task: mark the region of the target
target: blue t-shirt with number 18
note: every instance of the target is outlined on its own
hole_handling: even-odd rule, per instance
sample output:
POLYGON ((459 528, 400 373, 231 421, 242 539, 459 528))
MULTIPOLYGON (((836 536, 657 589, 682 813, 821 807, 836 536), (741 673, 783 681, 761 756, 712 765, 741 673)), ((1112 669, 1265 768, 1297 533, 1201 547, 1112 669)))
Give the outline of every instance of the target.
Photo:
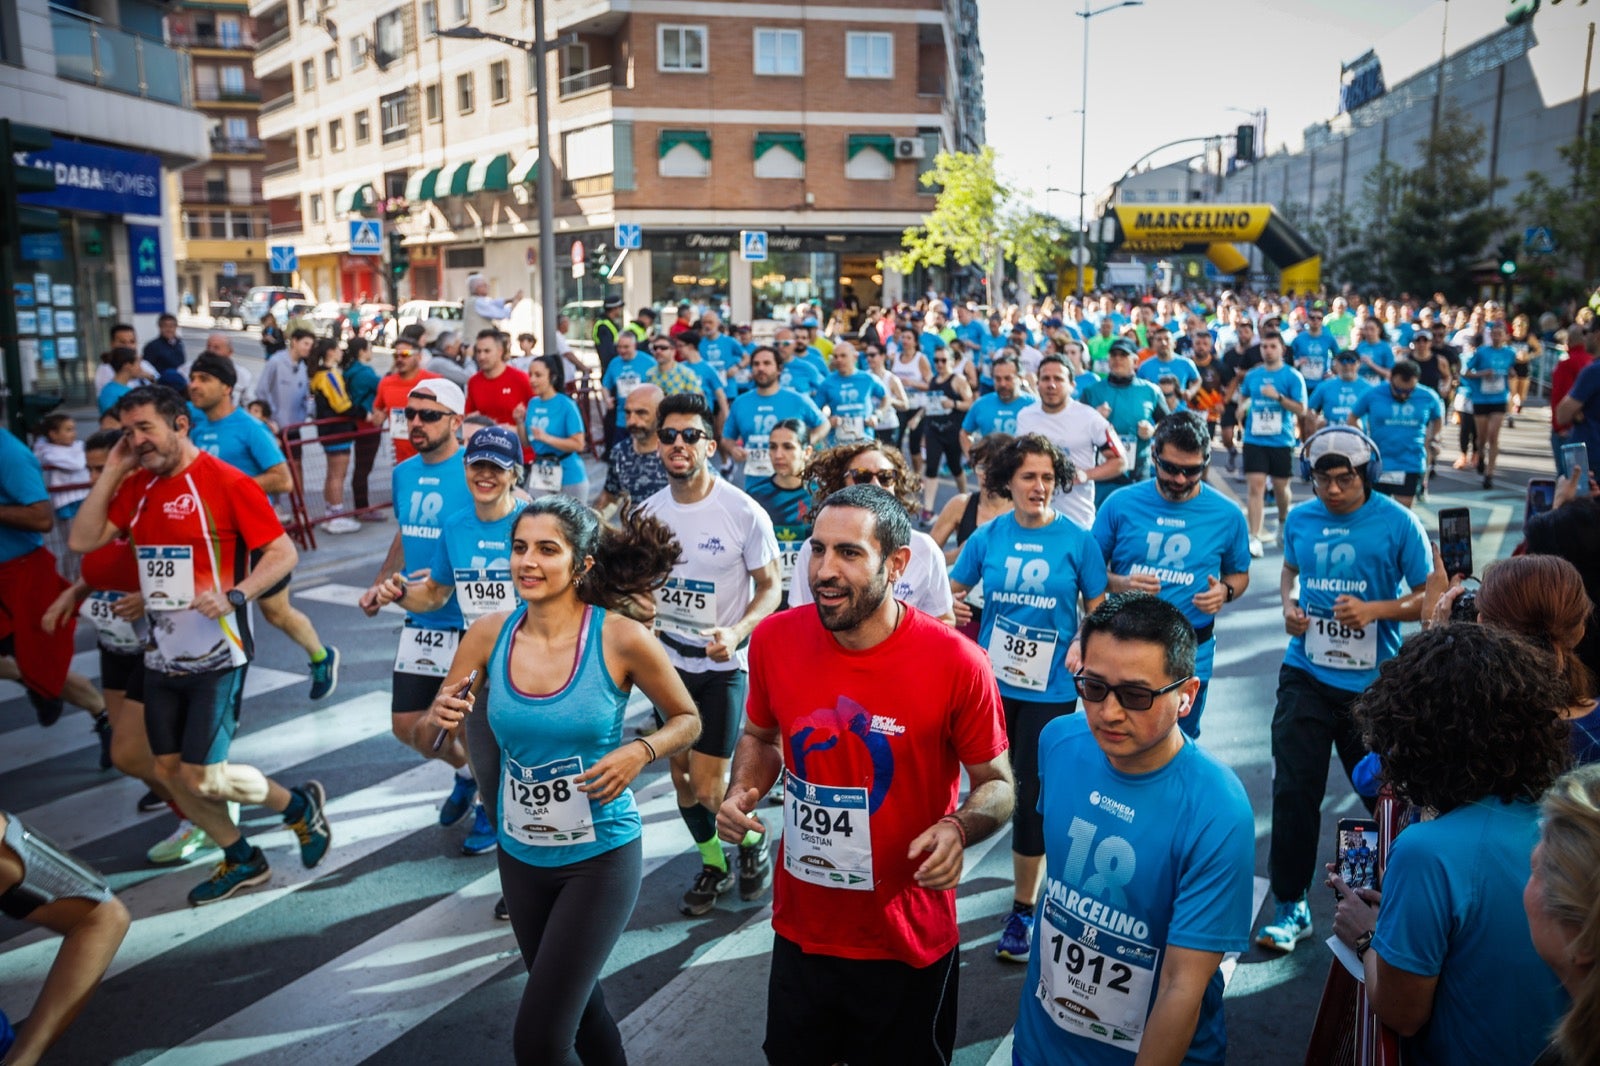
MULTIPOLYGON (((466 479, 462 456, 458 454, 430 465, 420 454, 402 462, 392 471, 392 498, 400 526, 405 572, 409 574, 431 567, 447 520, 462 509, 472 507, 473 501, 466 479)), ((453 594, 443 607, 431 612, 410 614, 407 619, 416 626, 429 629, 461 629, 464 619, 453 594)))

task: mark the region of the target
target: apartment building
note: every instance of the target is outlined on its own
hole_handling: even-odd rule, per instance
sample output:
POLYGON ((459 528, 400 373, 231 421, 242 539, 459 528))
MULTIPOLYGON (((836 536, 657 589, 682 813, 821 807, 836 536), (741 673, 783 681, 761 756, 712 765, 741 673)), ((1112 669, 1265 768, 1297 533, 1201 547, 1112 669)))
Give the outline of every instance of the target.
POLYGON ((195 109, 205 116, 211 160, 174 177, 172 187, 179 206, 179 222, 173 237, 182 299, 203 308, 210 302, 242 298, 250 287, 268 282, 266 257, 267 209, 261 195, 261 172, 266 158, 256 125, 262 99, 252 60, 258 43, 246 0, 179 0, 167 18, 168 41, 187 55, 195 109))
POLYGON ((354 299, 387 291, 377 258, 349 255, 349 220, 382 215, 404 235, 412 266, 401 297, 460 298, 468 273, 484 273, 497 294, 537 290, 536 167, 553 166, 560 303, 589 305, 615 291, 632 307, 690 301, 727 305, 746 320, 804 298, 831 307, 848 286, 864 306, 895 294, 899 283, 876 265, 932 204, 933 192, 917 181, 940 149, 973 148, 984 140, 981 62, 974 0, 880 0, 863 7, 788 6, 727 0, 549 1, 546 36, 562 45, 547 52, 551 145, 537 144, 531 53, 492 42, 441 37, 438 30, 464 24, 524 40, 533 37, 530 0, 252 0, 251 13, 286 30, 262 40, 255 65, 266 99, 260 119, 272 243, 297 247, 301 282, 323 298, 354 299), (640 225, 643 248, 628 253, 609 283, 573 266, 575 243, 590 262, 620 222, 640 225), (766 230, 772 252, 765 263, 745 263, 737 252, 741 229, 766 230))

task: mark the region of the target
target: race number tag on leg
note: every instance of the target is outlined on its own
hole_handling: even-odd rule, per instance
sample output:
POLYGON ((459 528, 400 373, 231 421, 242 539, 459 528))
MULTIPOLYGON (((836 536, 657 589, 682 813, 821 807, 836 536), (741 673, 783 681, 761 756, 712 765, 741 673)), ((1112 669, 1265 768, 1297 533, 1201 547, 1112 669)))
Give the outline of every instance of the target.
POLYGON ((997 618, 991 633, 987 651, 997 679, 1014 687, 1041 692, 1047 689, 1056 650, 1058 635, 1054 630, 1025 627, 1002 616, 997 618))
POLYGON ((140 546, 136 548, 141 589, 147 611, 161 611, 187 609, 191 605, 195 597, 193 548, 188 546, 140 546))
POLYGON ((1368 670, 1375 667, 1377 651, 1377 623, 1361 628, 1349 627, 1335 619, 1330 611, 1307 608, 1310 624, 1305 637, 1306 656, 1313 664, 1333 669, 1354 670, 1368 670))
POLYGON ((1048 899, 1032 949, 1041 954, 1040 977, 1035 994, 1048 1016, 1061 1030, 1137 1053, 1146 1022, 1160 951, 1150 946, 1111 934, 1073 916, 1054 901, 1048 899))
POLYGON ((80 608, 79 615, 97 628, 99 645, 109 650, 127 653, 137 652, 143 649, 144 644, 133 624, 115 614, 114 605, 128 594, 117 591, 95 591, 90 594, 80 608))
POLYGON ((523 767, 507 755, 501 797, 501 817, 506 832, 514 840, 530 846, 558 846, 585 842, 594 839, 593 819, 587 794, 578 789, 583 768, 581 758, 573 757, 533 767, 523 767))
POLYGON ((786 773, 784 835, 784 861, 786 870, 795 877, 823 887, 862 891, 873 891, 868 789, 813 785, 791 773, 786 773))
POLYGON ((670 578, 664 587, 655 592, 656 627, 692 636, 701 636, 701 631, 717 626, 715 583, 677 578, 670 578))
POLYGON ((744 466, 745 477, 770 477, 774 474, 769 447, 765 444, 748 446, 746 450, 746 458, 744 466))
POLYGON ((1260 408, 1252 407, 1250 413, 1250 434, 1257 436, 1275 436, 1281 434, 1283 427, 1283 410, 1278 406, 1260 408))
POLYGON ((445 677, 459 642, 459 634, 456 630, 428 629, 408 625, 403 627, 399 645, 393 668, 395 672, 424 676, 445 677))
POLYGON ((558 462, 536 460, 529 469, 527 488, 529 492, 538 494, 559 493, 562 485, 562 471, 558 462))
POLYGON ((506 570, 455 569, 453 573, 458 602, 468 626, 492 612, 508 609, 514 604, 510 572, 506 570))

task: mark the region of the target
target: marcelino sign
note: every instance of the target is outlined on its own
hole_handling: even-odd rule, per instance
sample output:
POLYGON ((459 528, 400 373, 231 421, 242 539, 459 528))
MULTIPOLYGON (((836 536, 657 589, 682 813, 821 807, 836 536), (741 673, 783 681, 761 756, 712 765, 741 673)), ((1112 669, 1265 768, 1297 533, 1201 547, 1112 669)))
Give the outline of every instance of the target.
POLYGON ((1273 214, 1268 205, 1213 205, 1204 207, 1166 210, 1117 206, 1115 210, 1121 230, 1124 248, 1158 251, 1165 250, 1175 251, 1187 245, 1223 242, 1253 242, 1258 239, 1273 214))
POLYGON ((56 190, 20 196, 23 202, 51 208, 88 211, 112 215, 141 215, 157 217, 161 216, 161 166, 158 158, 152 155, 57 138, 50 149, 42 152, 18 153, 15 159, 17 165, 53 169, 56 179, 56 190))

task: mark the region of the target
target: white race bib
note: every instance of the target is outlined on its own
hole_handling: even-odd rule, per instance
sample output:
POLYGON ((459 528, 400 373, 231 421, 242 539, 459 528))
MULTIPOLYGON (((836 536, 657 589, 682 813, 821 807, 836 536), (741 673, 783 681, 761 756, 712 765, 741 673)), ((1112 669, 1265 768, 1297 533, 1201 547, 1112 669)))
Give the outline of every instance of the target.
POLYGON ((1283 410, 1279 407, 1258 407, 1252 406, 1250 413, 1250 434, 1257 436, 1276 436, 1281 434, 1283 426, 1283 410))
POLYGON ((1160 953, 1159 949, 1114 935, 1073 917, 1051 900, 1046 903, 1032 949, 1040 954, 1040 978, 1035 994, 1051 1021, 1067 1032, 1136 1053, 1142 1041, 1160 953))
POLYGON ((588 795, 578 789, 583 768, 581 759, 576 756, 534 767, 524 767, 506 756, 501 797, 501 820, 507 835, 518 843, 539 847, 570 845, 589 841, 596 837, 588 795))
POLYGON ((619 399, 624 400, 641 384, 641 379, 634 373, 622 373, 616 378, 615 385, 619 399))
POLYGON ((780 574, 781 588, 786 592, 790 589, 797 565, 798 557, 802 547, 806 542, 806 528, 802 526, 777 526, 775 530, 779 552, 780 574))
POLYGON ((531 494, 559 493, 562 485, 562 472, 560 464, 552 461, 536 460, 529 468, 527 488, 531 494))
POLYGON ((1040 692, 1047 690, 1059 635, 1053 630, 1027 627, 999 615, 992 629, 987 650, 997 679, 1014 687, 1040 692))
POLYGON ((786 774, 783 850, 785 869, 794 877, 822 887, 871 892, 874 888, 867 789, 812 785, 791 772, 786 774))
POLYGON ((1486 374, 1480 381, 1481 392, 1486 395, 1506 392, 1506 378, 1499 374, 1486 374))
POLYGON ((836 428, 836 438, 841 442, 852 442, 861 440, 865 438, 865 418, 861 415, 840 415, 838 424, 836 428))
POLYGON ((408 441, 409 436, 407 419, 403 408, 396 408, 389 411, 388 419, 389 431, 392 438, 397 441, 408 441))
POLYGON ((749 445, 746 449, 746 459, 744 465, 744 473, 746 478, 759 477, 772 477, 774 473, 769 447, 765 442, 759 445, 749 445))
POLYGON ((192 604, 195 597, 193 548, 189 546, 137 546, 136 551, 141 589, 147 611, 162 611, 186 609, 192 604))
POLYGON ((949 400, 943 391, 936 391, 928 393, 925 405, 927 416, 941 416, 949 411, 949 400))
POLYGON ((1378 623, 1360 629, 1347 626, 1335 619, 1330 612, 1307 607, 1310 625, 1305 637, 1306 656, 1313 664, 1338 670, 1369 670, 1376 666, 1378 623))
POLYGON ((1400 486, 1404 484, 1407 476, 1406 472, 1402 471, 1384 471, 1378 479, 1379 484, 1394 486, 1400 486))
POLYGON ((506 570, 454 569, 453 574, 457 600, 468 626, 490 613, 508 609, 513 606, 514 598, 510 572, 506 570))
POLYGON ((459 634, 456 630, 438 629, 427 629, 406 624, 403 628, 393 668, 395 672, 422 676, 445 677, 452 661, 459 641, 459 634))
POLYGON ((716 595, 714 583, 670 577, 664 587, 655 591, 656 627, 699 638, 701 631, 717 626, 716 595))
POLYGON ((133 623, 123 619, 115 614, 113 606, 128 594, 118 591, 93 591, 80 607, 79 615, 96 627, 99 645, 108 650, 125 653, 140 652, 145 646, 133 623))

